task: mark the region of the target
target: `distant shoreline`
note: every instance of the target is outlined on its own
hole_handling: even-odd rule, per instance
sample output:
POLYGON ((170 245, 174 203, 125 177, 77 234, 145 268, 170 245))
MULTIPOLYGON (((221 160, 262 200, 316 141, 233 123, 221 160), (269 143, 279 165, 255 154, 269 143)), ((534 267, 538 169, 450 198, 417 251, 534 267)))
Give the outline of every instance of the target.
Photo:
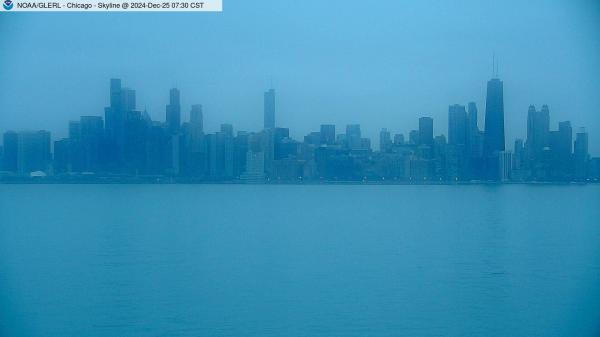
POLYGON ((332 181, 328 180, 318 181, 312 180, 300 181, 278 180, 253 181, 231 180, 222 181, 214 180, 207 180, 172 178, 128 177, 95 177, 93 178, 75 178, 71 179, 41 178, 0 178, 0 184, 24 185, 57 184, 111 185, 118 184, 145 185, 259 185, 418 185, 518 185, 578 185, 599 184, 600 180, 580 181, 509 181, 505 182, 489 181, 459 181, 455 182, 447 181, 418 181, 392 180, 332 181))

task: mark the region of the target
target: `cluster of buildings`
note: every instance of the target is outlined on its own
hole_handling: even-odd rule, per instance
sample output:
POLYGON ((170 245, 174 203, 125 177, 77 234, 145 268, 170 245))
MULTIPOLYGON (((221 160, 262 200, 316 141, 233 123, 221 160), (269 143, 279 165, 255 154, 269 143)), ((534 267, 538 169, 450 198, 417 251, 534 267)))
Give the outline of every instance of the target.
POLYGON ((420 183, 427 182, 520 181, 598 181, 600 158, 590 158, 588 151, 588 134, 582 129, 574 133, 569 121, 560 122, 557 130, 550 130, 549 108, 545 105, 539 110, 530 105, 527 117, 527 138, 515 140, 513 149, 505 149, 503 82, 495 77, 487 83, 484 129, 479 129, 477 104, 448 106, 448 135, 434 135, 434 120, 428 116, 419 118, 419 128, 406 135, 390 133, 386 128, 380 131, 378 151, 373 149, 369 138, 363 137, 360 125, 351 123, 341 132, 332 124, 321 125, 319 130, 308 134, 301 141, 290 138, 289 128, 276 127, 275 91, 271 89, 264 93, 264 128, 257 132, 234 131, 232 124, 222 124, 217 133, 204 133, 202 105, 192 105, 188 121, 182 122, 179 89, 170 89, 165 121, 153 121, 147 112, 136 109, 136 92, 123 86, 120 79, 110 79, 110 106, 106 107, 104 116, 83 116, 77 121, 69 122, 67 138, 52 141, 49 131, 4 132, 0 155, 0 179, 38 178, 58 180, 92 178, 128 178, 135 177, 184 181, 241 181, 254 182, 277 181, 376 181, 420 183))

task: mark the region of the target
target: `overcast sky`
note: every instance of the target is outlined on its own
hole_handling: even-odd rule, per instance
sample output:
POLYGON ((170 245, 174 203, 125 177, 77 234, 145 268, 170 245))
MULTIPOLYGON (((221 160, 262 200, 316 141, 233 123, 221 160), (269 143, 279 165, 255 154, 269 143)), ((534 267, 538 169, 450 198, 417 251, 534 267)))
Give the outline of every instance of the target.
POLYGON ((217 13, 0 13, 0 130, 45 129, 52 131, 55 138, 67 135, 67 122, 81 115, 102 115, 108 100, 109 78, 120 77, 126 86, 137 89, 138 109, 147 108, 153 119, 164 120, 169 88, 176 86, 181 90, 183 117, 187 121, 190 104, 203 103, 207 132, 215 131, 221 123, 232 123, 235 130, 259 130, 262 126, 262 94, 272 83, 277 91, 277 125, 291 128, 292 136, 299 139, 323 123, 334 123, 341 132, 347 123, 360 123, 364 134, 371 137, 376 145, 379 130, 385 126, 395 134, 417 128, 419 116, 433 116, 435 134, 446 133, 448 105, 476 101, 480 112, 480 128, 483 124, 486 81, 492 76, 492 53, 499 58, 499 77, 504 81, 507 145, 511 147, 515 137, 525 137, 527 108, 531 104, 549 104, 552 128, 556 129, 558 121, 571 120, 575 130, 583 125, 589 130, 591 154, 600 155, 600 1, 347 1, 223 0, 224 12, 217 13))

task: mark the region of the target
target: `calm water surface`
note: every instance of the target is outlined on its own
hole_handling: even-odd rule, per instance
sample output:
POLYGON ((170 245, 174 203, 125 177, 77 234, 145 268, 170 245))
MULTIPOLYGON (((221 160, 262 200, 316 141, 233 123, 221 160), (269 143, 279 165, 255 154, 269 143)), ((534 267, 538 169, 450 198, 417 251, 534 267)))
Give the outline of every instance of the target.
POLYGON ((15 337, 123 336, 589 336, 600 336, 600 186, 259 186, 225 185, 0 185, 0 336, 15 337))

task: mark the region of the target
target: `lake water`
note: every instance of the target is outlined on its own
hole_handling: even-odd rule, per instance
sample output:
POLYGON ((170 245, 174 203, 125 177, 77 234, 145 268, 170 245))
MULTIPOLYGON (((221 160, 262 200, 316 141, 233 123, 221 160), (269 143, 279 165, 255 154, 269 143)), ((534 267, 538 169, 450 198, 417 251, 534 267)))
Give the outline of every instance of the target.
POLYGON ((232 336, 600 336, 600 186, 397 186, 181 185, 0 185, 0 337, 232 336))

